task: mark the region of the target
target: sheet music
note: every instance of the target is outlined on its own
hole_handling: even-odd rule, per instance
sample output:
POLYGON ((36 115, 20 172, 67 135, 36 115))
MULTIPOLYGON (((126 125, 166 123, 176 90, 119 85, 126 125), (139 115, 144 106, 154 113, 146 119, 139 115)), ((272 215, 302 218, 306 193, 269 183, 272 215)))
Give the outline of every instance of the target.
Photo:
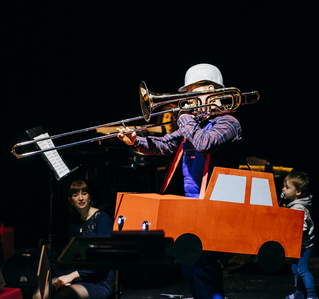
MULTIPOLYGON (((61 157, 56 150, 51 150, 53 151, 44 152, 43 154, 45 155, 52 165, 60 178, 69 173, 69 170, 67 166, 64 162, 61 157)), ((46 140, 37 142, 38 146, 42 149, 46 149, 54 147, 54 144, 51 139, 46 140)), ((35 140, 47 137, 49 137, 49 133, 45 133, 40 135, 36 137, 34 137, 35 140)))

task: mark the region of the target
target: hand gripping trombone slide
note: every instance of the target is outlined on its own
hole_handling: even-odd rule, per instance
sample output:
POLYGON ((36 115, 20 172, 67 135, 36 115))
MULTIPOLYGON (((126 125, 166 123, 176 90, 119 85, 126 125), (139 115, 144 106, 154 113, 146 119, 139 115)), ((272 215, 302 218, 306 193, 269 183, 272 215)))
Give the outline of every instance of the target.
MULTIPOLYGON (((214 107, 209 115, 215 115, 235 112, 241 105, 257 103, 261 95, 256 91, 241 93, 239 89, 235 87, 201 91, 172 94, 165 93, 159 94, 149 91, 144 81, 141 81, 139 88, 140 103, 143 116, 125 119, 109 123, 77 130, 38 139, 21 142, 14 145, 11 152, 18 158, 22 158, 32 156, 54 150, 58 150, 83 144, 110 138, 117 136, 118 132, 102 136, 56 146, 50 148, 22 153, 17 153, 16 148, 47 140, 51 140, 94 130, 103 127, 121 125, 125 128, 125 124, 131 122, 144 119, 148 124, 152 116, 156 117, 166 113, 172 113, 186 111, 195 111, 199 116, 204 107, 214 107), (178 102, 178 107, 169 110, 153 113, 154 109, 174 102, 178 102), (202 104, 199 96, 206 96, 206 104, 202 104), (219 105, 216 104, 216 100, 219 100, 219 105)), ((145 130, 153 127, 164 126, 174 122, 168 122, 155 125, 142 127, 126 131, 128 133, 145 130)))

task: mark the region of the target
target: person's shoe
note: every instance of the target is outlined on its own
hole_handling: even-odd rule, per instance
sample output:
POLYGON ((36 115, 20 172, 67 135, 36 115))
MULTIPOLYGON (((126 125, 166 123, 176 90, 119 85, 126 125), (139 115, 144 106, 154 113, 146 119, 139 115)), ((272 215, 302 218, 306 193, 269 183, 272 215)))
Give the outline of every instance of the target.
MULTIPOLYGON (((304 295, 301 295, 297 297, 294 292, 293 294, 286 296, 285 299, 304 299, 304 295)), ((307 299, 309 299, 308 297, 307 299)))

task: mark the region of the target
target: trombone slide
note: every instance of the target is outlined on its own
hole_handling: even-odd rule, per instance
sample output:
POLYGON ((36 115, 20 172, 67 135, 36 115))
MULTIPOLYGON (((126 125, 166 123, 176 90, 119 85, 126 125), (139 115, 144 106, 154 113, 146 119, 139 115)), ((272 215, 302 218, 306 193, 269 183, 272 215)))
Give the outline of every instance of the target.
MULTIPOLYGON (((214 90, 206 90, 194 92, 190 92, 175 94, 157 94, 149 91, 144 81, 141 81, 139 90, 140 98, 140 103, 143 116, 135 117, 100 125, 51 136, 35 140, 31 140, 18 143, 13 146, 11 153, 18 158, 28 157, 54 150, 58 150, 75 146, 86 143, 93 142, 114 137, 116 137, 118 133, 109 134, 105 136, 101 136, 57 146, 50 148, 34 151, 18 154, 16 148, 47 140, 53 140, 59 138, 86 132, 104 127, 116 126, 121 124, 124 128, 126 123, 143 119, 148 123, 150 120, 151 116, 158 116, 167 113, 173 113, 183 111, 196 110, 200 110, 205 107, 212 106, 217 108, 209 114, 214 115, 228 113, 236 111, 241 104, 245 105, 255 103, 259 100, 260 97, 258 92, 256 91, 241 93, 239 89, 234 87, 214 90), (152 112, 157 107, 172 103, 178 101, 180 107, 155 113, 152 112), (186 105, 182 105, 183 101, 187 103, 190 99, 198 98, 200 96, 206 96, 206 100, 207 104, 186 105), (220 106, 213 103, 211 103, 217 99, 226 102, 220 106), (252 96, 256 96, 256 98, 252 100, 247 99, 252 96)), ((127 133, 140 131, 167 125, 174 122, 168 122, 151 126, 146 126, 127 131, 127 133)))

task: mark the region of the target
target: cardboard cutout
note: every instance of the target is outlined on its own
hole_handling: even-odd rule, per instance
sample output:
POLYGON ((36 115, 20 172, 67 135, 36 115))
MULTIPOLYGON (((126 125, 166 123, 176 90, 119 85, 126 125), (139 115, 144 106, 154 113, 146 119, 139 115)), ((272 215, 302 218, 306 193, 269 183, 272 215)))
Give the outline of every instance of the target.
POLYGON ((300 258, 304 216, 304 212, 278 206, 277 198, 273 174, 261 172, 215 167, 208 185, 203 199, 198 199, 174 195, 161 195, 153 193, 146 194, 132 193, 118 193, 115 214, 114 231, 119 230, 117 221, 120 216, 124 222, 120 230, 141 230, 146 221, 149 230, 163 230, 166 237, 170 237, 175 240, 181 236, 187 234, 195 235, 200 239, 203 250, 245 254, 256 255, 263 253, 268 254, 270 259, 272 255, 282 255, 283 257, 300 258))

